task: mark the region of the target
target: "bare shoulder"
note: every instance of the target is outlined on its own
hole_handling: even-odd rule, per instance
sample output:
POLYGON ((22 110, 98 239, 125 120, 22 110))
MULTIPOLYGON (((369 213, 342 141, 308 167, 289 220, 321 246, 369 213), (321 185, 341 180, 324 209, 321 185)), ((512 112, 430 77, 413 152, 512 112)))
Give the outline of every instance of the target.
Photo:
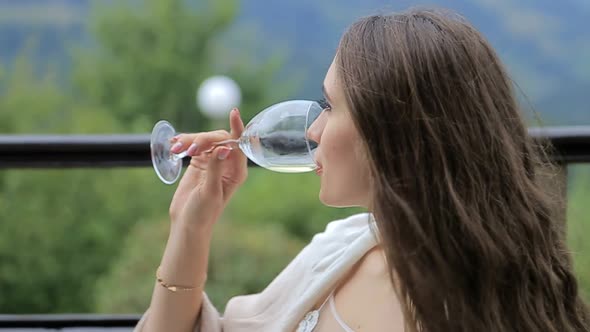
POLYGON ((368 332, 377 331, 404 331, 403 324, 403 317, 398 299, 387 273, 387 268, 384 251, 379 247, 375 247, 362 258, 334 295, 336 310, 345 323, 356 331, 368 332))

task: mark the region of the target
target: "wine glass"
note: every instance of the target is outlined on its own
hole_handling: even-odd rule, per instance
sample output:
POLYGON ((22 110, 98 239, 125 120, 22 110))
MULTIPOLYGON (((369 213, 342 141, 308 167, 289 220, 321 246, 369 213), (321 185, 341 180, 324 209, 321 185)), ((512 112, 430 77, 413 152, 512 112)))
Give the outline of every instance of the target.
MULTIPOLYGON (((240 138, 216 142, 213 146, 232 144, 236 144, 248 158, 258 165, 273 171, 288 173, 295 173, 311 171, 316 168, 314 154, 318 143, 308 139, 306 134, 308 129, 321 113, 323 109, 319 102, 307 100, 291 100, 275 104, 265 109, 254 117, 247 125, 240 138)), ((157 175, 164 183, 169 184, 175 183, 181 174, 182 159, 187 156, 186 151, 179 154, 171 153, 171 139, 177 134, 175 129, 169 122, 162 120, 154 126, 151 136, 151 151, 152 163, 157 175)))

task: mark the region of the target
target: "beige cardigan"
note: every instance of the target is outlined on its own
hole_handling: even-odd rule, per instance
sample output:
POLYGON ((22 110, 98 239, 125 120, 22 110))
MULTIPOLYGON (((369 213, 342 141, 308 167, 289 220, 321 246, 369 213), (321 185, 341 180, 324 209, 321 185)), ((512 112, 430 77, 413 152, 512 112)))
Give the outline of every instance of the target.
MULTIPOLYGON (((296 257, 261 293, 230 298, 222 318, 204 293, 199 321, 195 327, 194 332, 237 332, 248 331, 267 332, 294 331, 303 317, 321 298, 325 297, 352 266, 377 244, 376 227, 370 227, 369 214, 365 213, 351 216, 345 219, 330 222, 324 232, 315 235, 312 240, 296 257)), ((133 331, 140 332, 146 320, 148 309, 133 331)))

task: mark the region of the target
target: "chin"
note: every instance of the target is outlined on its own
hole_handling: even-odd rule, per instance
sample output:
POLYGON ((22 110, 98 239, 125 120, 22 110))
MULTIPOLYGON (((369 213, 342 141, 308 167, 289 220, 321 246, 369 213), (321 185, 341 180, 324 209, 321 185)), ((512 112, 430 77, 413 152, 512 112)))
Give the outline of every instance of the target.
POLYGON ((339 207, 338 200, 333 197, 324 191, 325 190, 320 189, 319 195, 319 199, 322 204, 326 206, 333 207, 339 207))
POLYGON ((319 197, 320 202, 326 206, 338 208, 356 207, 363 206, 363 205, 359 203, 341 196, 337 195, 334 193, 330 193, 323 191, 325 190, 320 190, 319 197))

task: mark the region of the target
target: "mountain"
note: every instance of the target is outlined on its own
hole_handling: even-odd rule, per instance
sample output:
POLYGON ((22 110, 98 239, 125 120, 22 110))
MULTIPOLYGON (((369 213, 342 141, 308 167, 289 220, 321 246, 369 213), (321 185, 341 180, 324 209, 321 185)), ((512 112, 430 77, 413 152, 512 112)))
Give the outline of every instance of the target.
MULTIPOLYGON (((455 10, 471 21, 490 41, 507 65, 514 80, 522 90, 521 98, 530 100, 532 108, 539 112, 549 125, 590 124, 590 109, 585 100, 590 87, 590 29, 585 28, 590 15, 590 2, 586 0, 431 0, 428 4, 455 10)), ((240 13, 234 26, 225 33, 226 43, 238 51, 243 47, 254 47, 262 57, 278 53, 288 56, 281 79, 300 78, 303 82, 293 98, 313 98, 319 96, 321 83, 334 54, 339 38, 347 26, 360 16, 380 12, 398 11, 414 5, 416 1, 354 0, 287 0, 281 1, 245 0, 240 3, 240 13)), ((5 62, 15 56, 26 44, 27 37, 36 36, 39 46, 38 61, 54 58, 63 63, 67 62, 67 48, 88 39, 86 24, 90 11, 90 0, 0 0, 0 58, 5 62)))
MULTIPOLYGON (((521 99, 530 101, 532 105, 525 104, 525 109, 534 108, 548 123, 562 125, 586 123, 590 125, 590 108, 584 100, 590 84, 590 30, 585 28, 590 15, 590 7, 586 1, 568 0, 559 1, 543 0, 514 1, 506 0, 433 0, 430 5, 456 10, 472 22, 490 41, 507 65, 514 80, 520 88, 521 99)), ((256 22, 261 39, 282 41, 292 51, 289 65, 307 73, 306 85, 300 91, 302 97, 319 93, 319 87, 324 74, 331 61, 339 38, 345 28, 359 16, 382 12, 399 11, 415 5, 416 1, 400 0, 394 2, 381 0, 358 1, 326 0, 320 1, 301 0, 277 2, 255 1, 243 2, 242 15, 238 23, 256 22)), ((275 46, 268 43, 270 49, 275 46)))

